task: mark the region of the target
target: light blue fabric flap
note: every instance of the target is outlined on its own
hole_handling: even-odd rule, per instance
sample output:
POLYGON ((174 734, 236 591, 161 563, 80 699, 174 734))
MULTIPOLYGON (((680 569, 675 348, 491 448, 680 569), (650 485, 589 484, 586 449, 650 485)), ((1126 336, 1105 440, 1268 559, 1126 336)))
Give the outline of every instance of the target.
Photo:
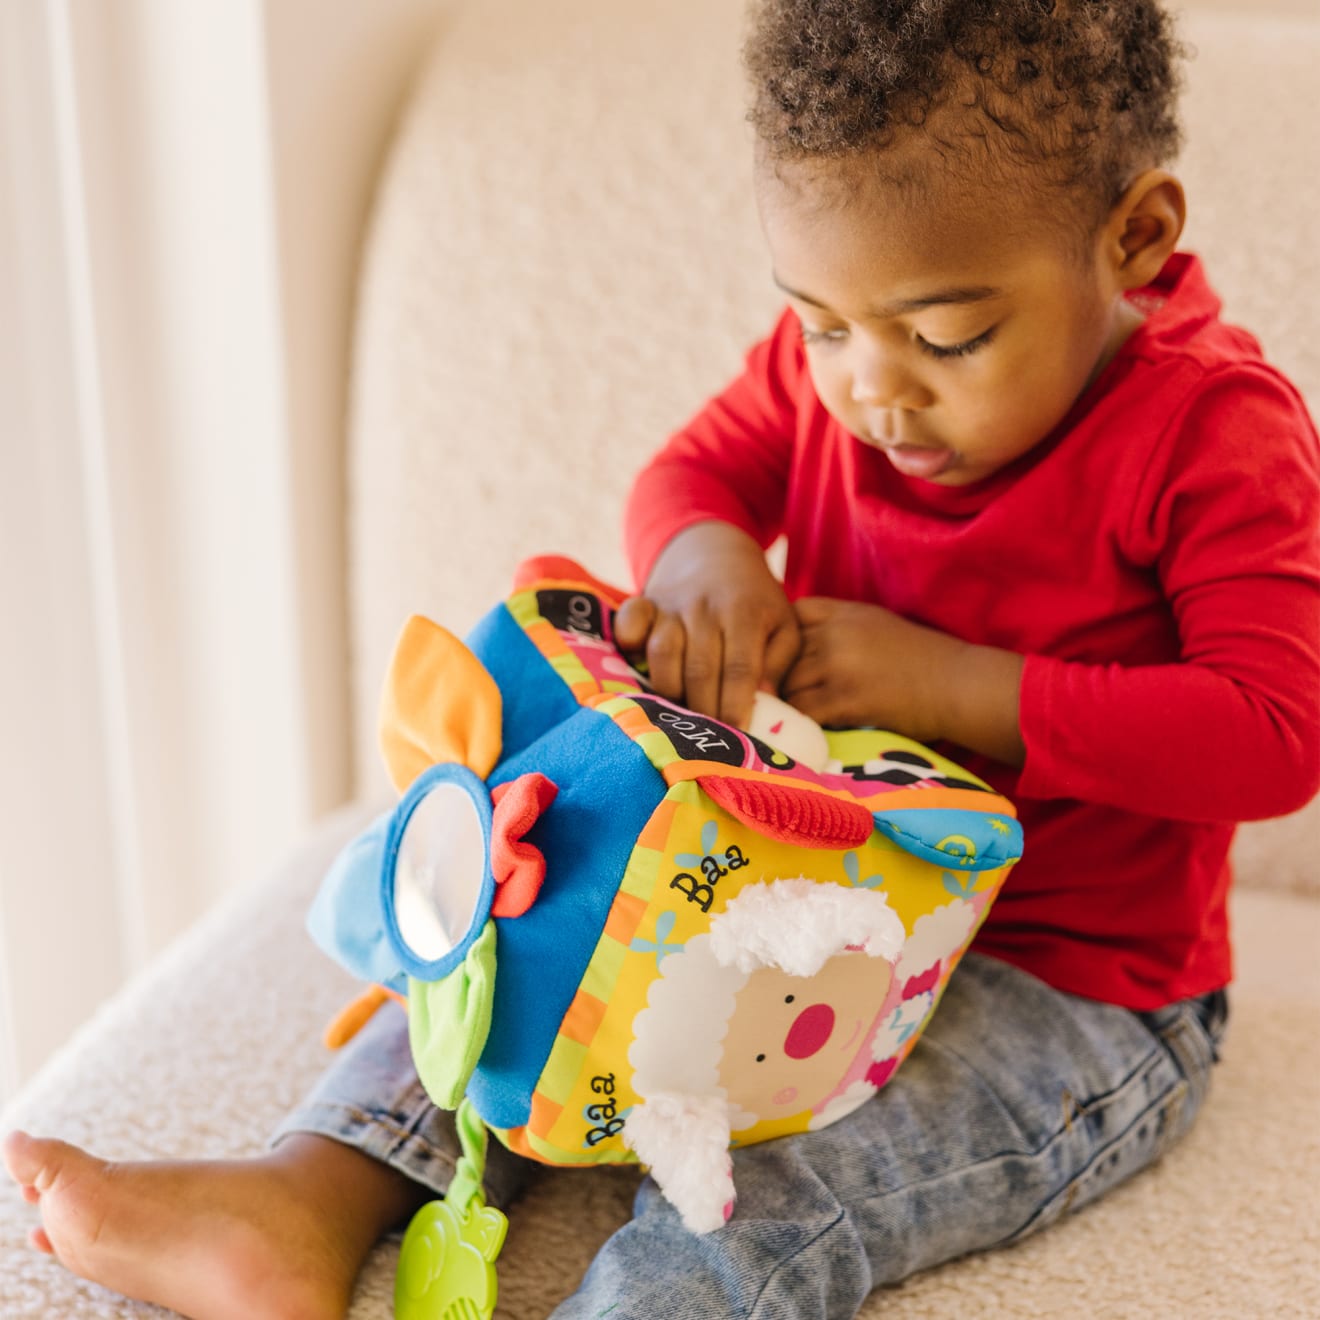
POLYGON ((384 813, 339 854, 322 883, 307 917, 307 929, 316 945, 361 980, 382 984, 401 993, 406 992, 406 977, 387 936, 380 904, 380 878, 387 834, 394 812, 384 813))
POLYGON ((877 830, 915 856, 945 867, 977 871, 993 870, 1017 861, 1022 855, 1023 836, 1020 825, 1013 817, 1003 814, 953 809, 936 808, 899 810, 873 813, 877 830))

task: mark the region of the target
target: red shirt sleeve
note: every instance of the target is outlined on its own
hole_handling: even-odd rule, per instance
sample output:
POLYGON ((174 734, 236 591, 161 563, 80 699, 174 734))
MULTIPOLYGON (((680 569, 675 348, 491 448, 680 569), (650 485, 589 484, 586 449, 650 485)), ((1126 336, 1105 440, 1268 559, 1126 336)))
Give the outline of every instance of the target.
POLYGON ((795 436, 799 392, 806 379, 798 318, 786 310, 771 335, 748 352, 744 371, 666 443, 635 479, 625 510, 625 545, 637 585, 643 587, 660 552, 676 534, 692 524, 713 519, 733 523, 767 547, 781 531, 795 436))
POLYGON ((1303 403, 1289 385, 1268 369, 1234 367, 1210 379, 1153 453, 1128 531, 1132 553, 1153 563, 1178 628, 1180 663, 1134 667, 1077 663, 1039 656, 1028 656, 1021 686, 1021 724, 1028 755, 1017 792, 1034 798, 1067 797, 1187 821, 1237 821, 1281 815, 1304 805, 1320 788, 1320 445, 1303 403))

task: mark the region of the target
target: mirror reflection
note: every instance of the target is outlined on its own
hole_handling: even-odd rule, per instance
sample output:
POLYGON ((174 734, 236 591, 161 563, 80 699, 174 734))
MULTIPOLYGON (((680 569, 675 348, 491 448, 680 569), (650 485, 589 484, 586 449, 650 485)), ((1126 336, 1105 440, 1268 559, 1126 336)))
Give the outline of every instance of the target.
POLYGON ((394 910, 400 937, 418 959, 433 963, 453 951, 463 940, 478 917, 483 923, 487 913, 478 913, 487 867, 487 841, 483 822, 469 794, 458 784, 439 782, 418 803, 406 824, 399 846, 394 882, 394 910))

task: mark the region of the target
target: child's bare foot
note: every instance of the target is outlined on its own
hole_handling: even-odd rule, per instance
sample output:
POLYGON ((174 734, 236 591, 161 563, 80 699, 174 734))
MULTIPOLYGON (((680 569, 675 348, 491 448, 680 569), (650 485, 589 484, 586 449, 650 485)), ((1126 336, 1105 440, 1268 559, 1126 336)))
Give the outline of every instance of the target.
POLYGON ((40 1206, 43 1227, 32 1230, 32 1245, 55 1256, 73 1272, 123 1294, 169 1307, 195 1320, 319 1320, 346 1314, 357 1272, 378 1237, 420 1205, 428 1195, 399 1174, 346 1145, 311 1135, 290 1136, 268 1155, 248 1160, 126 1163, 104 1162, 71 1145, 13 1132, 0 1147, 8 1171, 28 1200, 40 1206))

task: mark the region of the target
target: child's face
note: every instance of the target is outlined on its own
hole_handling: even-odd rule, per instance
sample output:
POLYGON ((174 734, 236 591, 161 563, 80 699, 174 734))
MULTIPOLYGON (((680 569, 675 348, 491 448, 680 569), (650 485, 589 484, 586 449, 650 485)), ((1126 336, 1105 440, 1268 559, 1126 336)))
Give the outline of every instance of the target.
POLYGON ((811 376, 824 407, 856 438, 883 451, 900 473, 950 487, 981 480, 1034 447, 1054 429, 1140 320, 1102 259, 1098 241, 1079 256, 1041 214, 1040 203, 1016 190, 975 190, 942 180, 903 189, 869 179, 845 178, 838 166, 814 163, 777 176, 764 163, 758 167, 757 195, 776 280, 801 318, 811 376))

